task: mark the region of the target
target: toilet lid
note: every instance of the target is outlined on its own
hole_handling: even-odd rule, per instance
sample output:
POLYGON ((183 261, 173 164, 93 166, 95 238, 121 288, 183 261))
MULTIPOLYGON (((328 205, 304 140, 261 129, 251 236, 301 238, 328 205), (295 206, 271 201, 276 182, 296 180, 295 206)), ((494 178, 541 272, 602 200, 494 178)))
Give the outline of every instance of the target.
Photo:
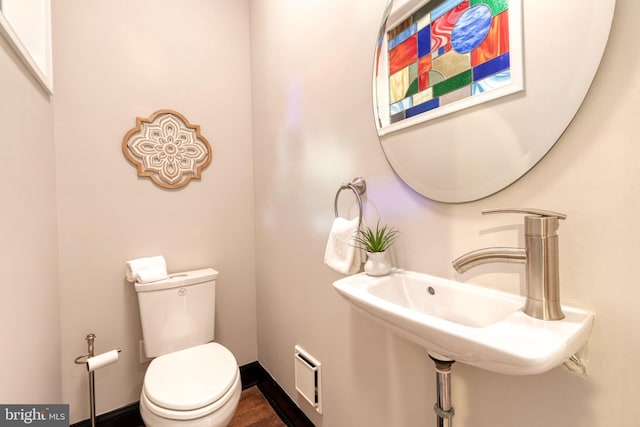
POLYGON ((152 361, 145 375, 144 384, 144 391, 150 401, 164 408, 178 410, 194 410, 210 404, 221 398, 232 386, 238 374, 238 368, 236 360, 231 352, 220 344, 214 343, 210 343, 171 353, 158 357, 152 361))

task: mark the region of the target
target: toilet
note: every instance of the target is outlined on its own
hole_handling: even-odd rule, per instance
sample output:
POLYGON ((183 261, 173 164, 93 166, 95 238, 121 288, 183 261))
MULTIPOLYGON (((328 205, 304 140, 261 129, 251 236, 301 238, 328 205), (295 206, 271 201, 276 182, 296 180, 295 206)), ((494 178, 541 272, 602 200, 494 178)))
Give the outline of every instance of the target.
POLYGON ((147 427, 181 426, 190 427, 224 427, 229 424, 236 410, 242 389, 238 364, 232 353, 222 345, 214 342, 215 288, 218 271, 208 268, 169 275, 168 279, 147 283, 135 283, 137 293, 146 355, 153 358, 146 372, 140 399, 140 414, 147 427))

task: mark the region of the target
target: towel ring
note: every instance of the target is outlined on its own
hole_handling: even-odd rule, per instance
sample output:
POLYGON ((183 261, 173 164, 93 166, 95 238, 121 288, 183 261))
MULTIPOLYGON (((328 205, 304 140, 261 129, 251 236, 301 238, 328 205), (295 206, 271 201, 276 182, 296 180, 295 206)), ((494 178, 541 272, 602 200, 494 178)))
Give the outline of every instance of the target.
POLYGON ((366 191, 366 181, 361 177, 356 177, 349 183, 343 183, 338 190, 335 196, 334 204, 334 208, 335 218, 339 217, 338 208, 338 199, 341 191, 347 189, 351 189, 355 195, 358 203, 359 213, 359 224, 363 223, 362 222, 363 216, 363 206, 361 197, 366 191))

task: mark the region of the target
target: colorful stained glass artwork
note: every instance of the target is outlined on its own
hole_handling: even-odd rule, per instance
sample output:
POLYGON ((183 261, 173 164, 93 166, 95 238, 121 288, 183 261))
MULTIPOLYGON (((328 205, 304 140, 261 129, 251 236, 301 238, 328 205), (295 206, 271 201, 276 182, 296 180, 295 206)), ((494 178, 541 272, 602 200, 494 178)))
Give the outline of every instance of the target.
POLYGON ((498 72, 503 71, 509 68, 509 54, 507 53, 498 57, 483 63, 473 68, 474 81, 479 80, 494 74, 498 72))
POLYGON ((439 72, 446 80, 467 70, 471 69, 470 58, 469 54, 463 54, 459 53, 454 50, 452 50, 432 60, 432 70, 439 72))
POLYGON ((509 8, 509 0, 471 0, 471 5, 481 4, 485 4, 490 7, 494 16, 496 16, 505 11, 509 8))
POLYGON ((416 116, 417 115, 434 109, 440 107, 440 98, 435 98, 407 110, 406 115, 407 118, 416 116))
POLYGON ((470 8, 462 14, 455 24, 451 36, 452 47, 457 51, 461 53, 468 53, 480 45, 491 28, 492 18, 490 7, 483 5, 478 5, 470 8))
POLYGON ((390 103, 393 104, 400 100, 404 99, 407 91, 410 85, 409 76, 409 70, 410 69, 406 68, 402 70, 393 74, 390 78, 390 103))
POLYGON ((391 25, 386 33, 387 43, 387 75, 388 91, 388 106, 379 109, 388 112, 387 124, 393 124, 473 97, 482 96, 512 84, 516 75, 519 87, 512 91, 522 90, 520 71, 514 75, 510 45, 510 2, 515 0, 443 0, 434 7, 427 1, 409 16, 405 16, 397 25, 391 25))
POLYGON ((416 25, 412 25, 407 28, 403 30, 391 40, 390 39, 389 45, 389 49, 392 49, 403 42, 416 33, 416 25))
POLYGON ((471 51, 472 61, 472 65, 477 65, 487 61, 505 53, 509 52, 508 21, 508 12, 504 11, 492 19, 492 24, 485 38, 477 48, 471 51))
POLYGON ((453 29, 459 19, 469 8, 469 0, 464 0, 456 5, 444 14, 436 19, 433 20, 431 25, 432 33, 432 38, 431 49, 435 50, 450 43, 453 29))
POLYGON ((450 92, 440 97, 440 105, 447 105, 469 97, 471 94, 471 85, 466 85, 461 88, 450 92))
POLYGON ((511 83, 511 76, 510 71, 505 71, 503 72, 499 72, 488 77, 484 79, 478 80, 471 85, 472 93, 471 95, 475 95, 491 91, 505 86, 511 83))
POLYGON ((417 37, 412 36, 394 48, 389 53, 389 74, 391 75, 402 69, 417 61, 417 37))
POLYGON ((463 2, 468 4, 470 0, 447 0, 431 10, 431 15, 432 19, 436 19, 445 14, 463 2))
POLYGON ((422 29, 418 33, 418 56, 420 59, 431 52, 431 29, 430 25, 428 25, 422 29))

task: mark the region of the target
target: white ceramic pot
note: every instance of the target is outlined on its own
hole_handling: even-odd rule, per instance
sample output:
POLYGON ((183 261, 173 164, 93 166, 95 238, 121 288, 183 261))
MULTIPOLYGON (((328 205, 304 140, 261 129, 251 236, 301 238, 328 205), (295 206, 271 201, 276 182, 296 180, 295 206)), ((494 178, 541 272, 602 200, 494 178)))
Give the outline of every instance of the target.
POLYGON ((387 251, 381 252, 367 252, 367 260, 364 266, 364 270, 368 275, 373 276, 382 276, 388 274, 391 270, 392 266, 387 256, 387 251))

